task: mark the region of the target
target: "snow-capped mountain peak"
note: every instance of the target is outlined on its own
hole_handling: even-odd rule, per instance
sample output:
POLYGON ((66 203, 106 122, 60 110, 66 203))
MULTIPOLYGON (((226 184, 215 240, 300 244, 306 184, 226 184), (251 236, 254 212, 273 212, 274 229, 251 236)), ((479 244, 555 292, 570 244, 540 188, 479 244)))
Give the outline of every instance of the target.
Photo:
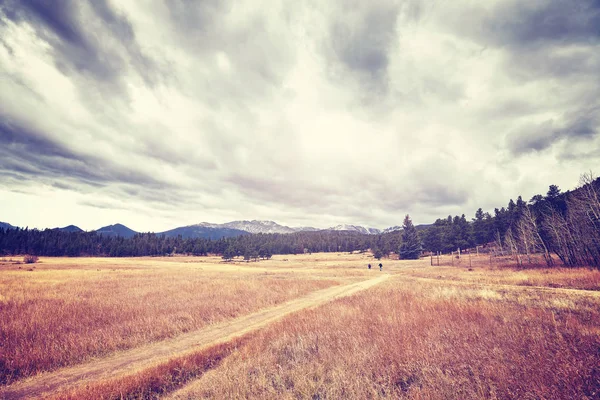
POLYGON ((382 232, 379 229, 375 228, 370 228, 361 226, 345 224, 341 224, 330 228, 328 229, 330 230, 342 231, 340 230, 348 231, 353 231, 358 232, 364 234, 378 234, 382 232))
POLYGON ((296 229, 281 225, 273 221, 263 220, 238 220, 240 221, 235 221, 219 224, 204 222, 197 224, 197 226, 211 228, 227 228, 240 230, 251 233, 292 233, 297 231, 296 229))
MULTIPOLYGON (((220 224, 204 222, 194 225, 196 226, 206 228, 224 228, 240 230, 250 233, 291 233, 305 231, 314 231, 321 230, 313 227, 291 227, 279 224, 273 221, 267 220, 239 220, 220 224)), ((341 231, 348 231, 357 232, 363 234, 377 234, 394 231, 400 229, 400 227, 391 227, 383 231, 379 229, 347 224, 341 224, 324 230, 341 231)))

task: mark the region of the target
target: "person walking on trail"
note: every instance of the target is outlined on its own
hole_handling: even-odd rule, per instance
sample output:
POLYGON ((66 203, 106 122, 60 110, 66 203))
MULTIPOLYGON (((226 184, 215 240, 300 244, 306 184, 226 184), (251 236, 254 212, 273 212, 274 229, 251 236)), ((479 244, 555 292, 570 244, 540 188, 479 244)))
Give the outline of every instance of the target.
POLYGON ((368 268, 370 271, 371 267, 371 264, 368 264, 368 268))
POLYGON ((382 263, 379 263, 379 266, 381 272, 382 270, 382 263))

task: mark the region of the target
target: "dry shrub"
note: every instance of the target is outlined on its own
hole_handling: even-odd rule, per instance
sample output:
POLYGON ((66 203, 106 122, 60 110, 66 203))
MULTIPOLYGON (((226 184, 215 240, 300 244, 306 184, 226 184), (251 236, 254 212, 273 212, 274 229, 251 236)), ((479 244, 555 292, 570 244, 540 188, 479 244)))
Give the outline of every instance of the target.
POLYGON ((39 259, 38 256, 32 255, 25 255, 23 259, 24 264, 28 264, 37 263, 39 259))
POLYGON ((200 379, 172 396, 179 399, 212 398, 274 398, 283 399, 306 398, 334 399, 395 398, 458 399, 485 398, 598 398, 600 394, 600 316, 598 299, 561 297, 562 304, 556 303, 556 296, 517 291, 513 293, 483 291, 479 289, 397 280, 395 284, 388 284, 353 297, 342 299, 318 309, 303 312, 285 319, 260 333, 228 358, 217 368, 204 374, 200 379))

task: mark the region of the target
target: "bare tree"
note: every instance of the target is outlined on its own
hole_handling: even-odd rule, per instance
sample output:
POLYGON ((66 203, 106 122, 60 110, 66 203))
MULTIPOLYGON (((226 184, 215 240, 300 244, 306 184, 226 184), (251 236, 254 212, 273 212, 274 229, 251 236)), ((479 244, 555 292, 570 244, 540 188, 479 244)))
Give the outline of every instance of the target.
POLYGON ((494 241, 496 246, 499 250, 502 257, 504 254, 503 244, 502 241, 501 236, 499 231, 496 231, 495 234, 495 241, 494 241))
POLYGON ((578 264, 577 261, 575 246, 575 242, 568 221, 559 213, 551 207, 547 207, 543 215, 542 227, 549 238, 549 246, 558 256, 566 266, 574 266, 578 264))
POLYGON ((600 267, 600 200, 599 191, 600 181, 596 182, 592 174, 593 173, 583 174, 580 180, 580 186, 567 201, 567 221, 570 232, 570 237, 575 251, 573 265, 587 265, 600 267))
POLYGON ((517 243, 514 237, 512 228, 509 228, 505 235, 505 242, 511 252, 513 258, 516 258, 518 266, 522 266, 522 262, 517 245, 517 243))
POLYGON ((543 252, 544 258, 548 266, 553 266, 553 260, 544 240, 540 234, 540 230, 537 224, 536 219, 532 211, 530 206, 526 205, 523 209, 518 224, 518 231, 520 242, 521 242, 527 256, 528 261, 531 265, 531 254, 534 253, 543 252))

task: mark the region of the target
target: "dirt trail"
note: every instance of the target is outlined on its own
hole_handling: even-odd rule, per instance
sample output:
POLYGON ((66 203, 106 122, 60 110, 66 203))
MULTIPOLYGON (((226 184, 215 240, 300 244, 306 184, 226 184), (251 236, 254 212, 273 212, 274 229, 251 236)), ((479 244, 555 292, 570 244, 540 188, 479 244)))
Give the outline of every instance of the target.
POLYGON ((337 286, 317 291, 283 304, 199 330, 181 335, 175 338, 127 350, 105 358, 51 372, 41 374, 19 381, 0 390, 0 395, 7 399, 39 398, 50 395, 57 391, 97 381, 123 376, 160 363, 175 357, 191 353, 203 348, 230 341, 234 338, 263 327, 291 313, 321 305, 336 298, 348 296, 376 285, 387 279, 391 275, 385 274, 376 278, 342 286, 337 286))

